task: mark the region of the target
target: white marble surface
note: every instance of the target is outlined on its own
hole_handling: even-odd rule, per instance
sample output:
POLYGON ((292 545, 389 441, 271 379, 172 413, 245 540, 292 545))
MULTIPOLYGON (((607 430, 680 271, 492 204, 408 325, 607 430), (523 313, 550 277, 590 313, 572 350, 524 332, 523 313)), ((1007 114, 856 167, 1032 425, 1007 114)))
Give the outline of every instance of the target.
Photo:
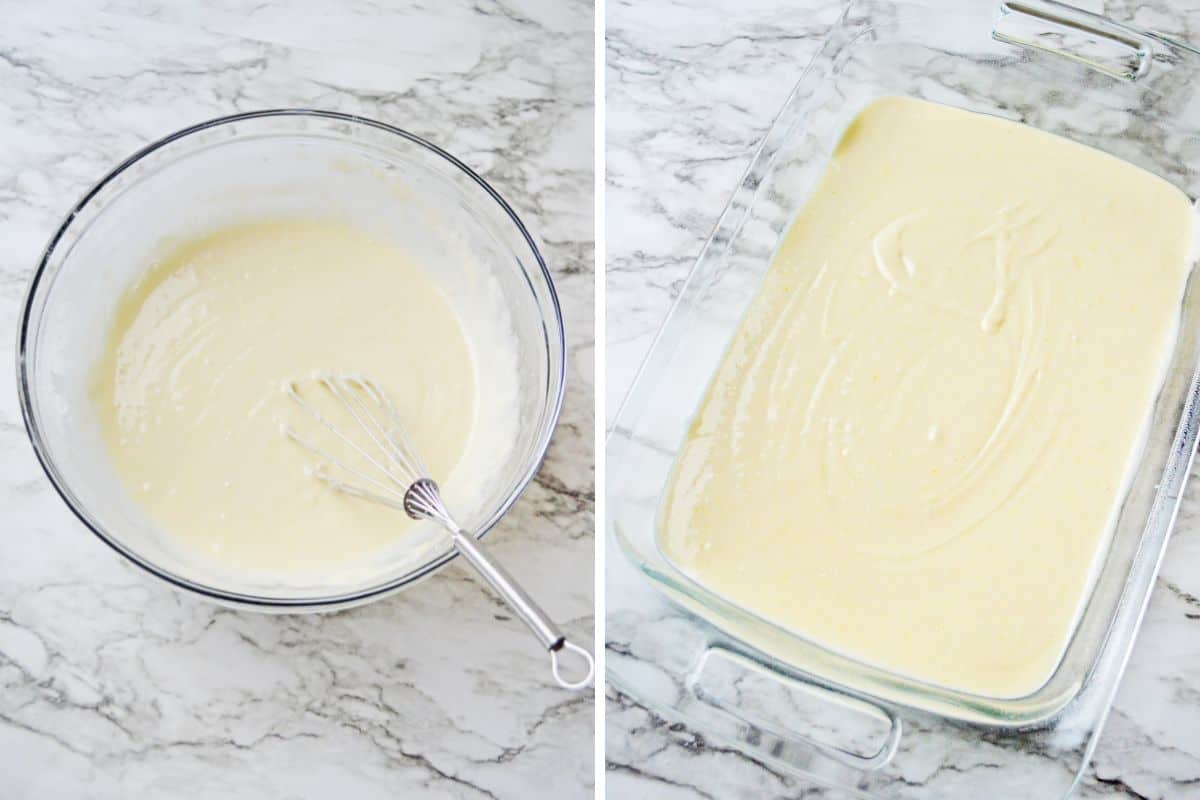
MULTIPOLYGON (((74 520, 44 479, 21 427, 11 366, 0 371, 0 798, 532 798, 584 798, 593 795, 592 694, 566 694, 551 684, 542 652, 492 595, 457 564, 410 592, 353 611, 323 616, 269 616, 225 610, 176 592, 123 562, 74 520)), ((546 466, 488 542, 571 633, 590 642, 593 626, 593 433, 592 8, 585 0, 506 0, 496 3, 351 0, 347 2, 210 0, 204 3, 55 1, 0 4, 0 351, 12 354, 18 313, 28 277, 50 233, 82 192, 118 160, 154 138, 213 116, 270 107, 307 106, 362 114, 407 128, 444 146, 482 173, 512 203, 545 247, 567 318, 570 366, 566 406, 546 466)))
MULTIPOLYGON (((611 421, 656 330, 763 134, 841 6, 840 2, 759 0, 736 2, 716 0, 688 10, 673 0, 612 0, 607 9, 607 408, 611 421)), ((1200 798, 1200 481, 1192 481, 1129 667, 1091 767, 1086 771, 1078 798, 1200 798)), ((652 798, 666 800, 826 797, 834 795, 758 764, 679 725, 668 725, 635 703, 610 691, 607 706, 607 785, 609 798, 652 798)), ((1089 8, 1200 42, 1200 2, 1079 3, 1089 8)))

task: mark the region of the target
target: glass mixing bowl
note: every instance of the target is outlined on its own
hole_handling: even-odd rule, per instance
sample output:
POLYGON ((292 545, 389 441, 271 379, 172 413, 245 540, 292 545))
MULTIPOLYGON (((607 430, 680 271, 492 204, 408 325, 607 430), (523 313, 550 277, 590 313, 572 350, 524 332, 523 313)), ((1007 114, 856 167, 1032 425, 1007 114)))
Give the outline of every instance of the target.
MULTIPOLYGON (((230 224, 300 216, 342 219, 398 245, 427 267, 459 311, 478 358, 486 358, 496 335, 511 337, 516 357, 516 416, 509 455, 481 491, 456 508, 463 526, 481 538, 510 508, 540 466, 560 412, 566 355, 561 313, 549 272, 530 234, 507 203, 485 181, 453 156, 407 131, 358 117, 312 110, 274 110, 229 116, 190 127, 152 144, 120 164, 83 197, 54 234, 31 281, 21 320, 17 363, 20 400, 31 443, 52 484, 79 519, 101 539, 132 562, 173 585, 224 603, 268 610, 325 610, 369 601, 405 587, 445 566, 456 554, 448 539, 414 531, 386 552, 332 578, 297 583, 275 576, 230 573, 174 546, 122 486, 109 461, 88 392, 90 376, 121 294, 148 266, 164 245, 230 224)), ((513 384, 489 386, 487 370, 479 371, 481 406, 513 384)), ((420 342, 396 342, 396 347, 420 347, 420 342)))

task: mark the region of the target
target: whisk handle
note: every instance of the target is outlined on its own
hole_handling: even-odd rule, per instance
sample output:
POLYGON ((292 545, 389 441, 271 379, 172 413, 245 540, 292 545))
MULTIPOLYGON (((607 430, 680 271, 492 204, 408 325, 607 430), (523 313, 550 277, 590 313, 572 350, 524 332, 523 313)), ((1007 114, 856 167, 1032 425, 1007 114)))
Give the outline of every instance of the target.
POLYGON ((560 630, 505 569, 484 550, 482 544, 465 531, 457 531, 454 537, 456 546, 460 552, 487 582, 509 605, 513 610, 527 625, 544 647, 551 649, 561 645, 564 637, 560 630))
POLYGON ((459 530, 454 533, 454 542, 457 549, 527 626, 539 641, 550 653, 552 661, 552 672, 556 681, 566 689, 581 689, 590 684, 594 674, 594 660, 590 653, 567 640, 559 628, 501 565, 493 559, 478 541, 466 531, 459 530), (587 668, 586 677, 576 681, 570 681, 560 674, 559 658, 564 650, 572 651, 585 661, 587 668))

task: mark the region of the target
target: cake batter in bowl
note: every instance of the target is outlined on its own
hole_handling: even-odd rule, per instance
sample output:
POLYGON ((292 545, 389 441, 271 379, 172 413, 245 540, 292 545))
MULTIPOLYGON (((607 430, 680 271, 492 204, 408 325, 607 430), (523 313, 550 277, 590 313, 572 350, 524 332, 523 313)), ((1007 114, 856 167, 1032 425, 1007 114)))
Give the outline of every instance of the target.
POLYGON ((87 194, 54 236, 32 281, 22 320, 18 358, 19 395, 32 443, 52 483, 79 518, 104 541, 138 565, 179 587, 231 604, 283 611, 347 607, 403 588, 445 566, 455 550, 431 524, 376 517, 329 494, 303 474, 305 460, 278 435, 276 381, 304 370, 350 369, 376 373, 402 363, 415 377, 387 388, 419 411, 423 449, 448 473, 443 493, 465 527, 482 535, 508 510, 538 469, 558 416, 563 392, 564 348, 561 315, 549 273, 520 219, 490 186, 453 156, 402 130, 355 117, 307 110, 281 110, 225 117, 174 134, 128 159, 87 194), (241 412, 233 397, 265 399, 241 412), (221 389, 205 375, 209 369, 232 383, 221 389), (229 425, 208 424, 223 413, 229 425), (283 465, 268 474, 258 464, 283 465))

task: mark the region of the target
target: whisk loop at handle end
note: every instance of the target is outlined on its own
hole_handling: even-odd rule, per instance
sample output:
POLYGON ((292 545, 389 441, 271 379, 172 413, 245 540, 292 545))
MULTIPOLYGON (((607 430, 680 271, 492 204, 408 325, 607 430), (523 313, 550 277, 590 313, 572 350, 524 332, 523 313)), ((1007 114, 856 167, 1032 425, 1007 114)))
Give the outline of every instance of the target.
POLYGON ((356 376, 320 375, 312 379, 338 403, 346 420, 352 420, 355 434, 342 429, 305 398, 299 380, 286 383, 284 392, 313 418, 345 452, 342 459, 285 426, 282 433, 321 460, 312 474, 335 491, 402 510, 412 518, 433 520, 451 533, 455 547, 513 610, 550 653, 552 676, 561 687, 574 690, 585 688, 594 679, 594 659, 586 649, 568 641, 555 624, 501 565, 488 554, 480 542, 458 525, 442 501, 438 485, 428 475, 406 435, 392 403, 382 389, 368 379, 356 376), (572 682, 563 676, 560 662, 565 650, 573 653, 582 659, 588 670, 583 678, 572 682))
POLYGON ((550 654, 552 674, 557 683, 564 688, 575 690, 589 686, 594 676, 594 660, 590 653, 566 639, 558 628, 501 565, 493 560, 479 541, 464 531, 458 530, 453 534, 456 548, 525 623, 550 654), (563 650, 572 651, 585 662, 587 671, 585 676, 573 682, 561 674, 560 661, 563 650))
POLYGON ((441 501, 437 483, 425 477, 414 483, 405 493, 404 509, 413 518, 439 521, 451 530, 456 548, 527 626, 539 641, 550 652, 552 674, 558 684, 567 689, 582 689, 590 684, 594 676, 594 660, 590 653, 566 639, 558 627, 500 564, 494 560, 481 543, 467 532, 455 525, 441 501), (563 651, 573 652, 585 662, 587 670, 585 677, 573 682, 562 675, 560 662, 563 651))

